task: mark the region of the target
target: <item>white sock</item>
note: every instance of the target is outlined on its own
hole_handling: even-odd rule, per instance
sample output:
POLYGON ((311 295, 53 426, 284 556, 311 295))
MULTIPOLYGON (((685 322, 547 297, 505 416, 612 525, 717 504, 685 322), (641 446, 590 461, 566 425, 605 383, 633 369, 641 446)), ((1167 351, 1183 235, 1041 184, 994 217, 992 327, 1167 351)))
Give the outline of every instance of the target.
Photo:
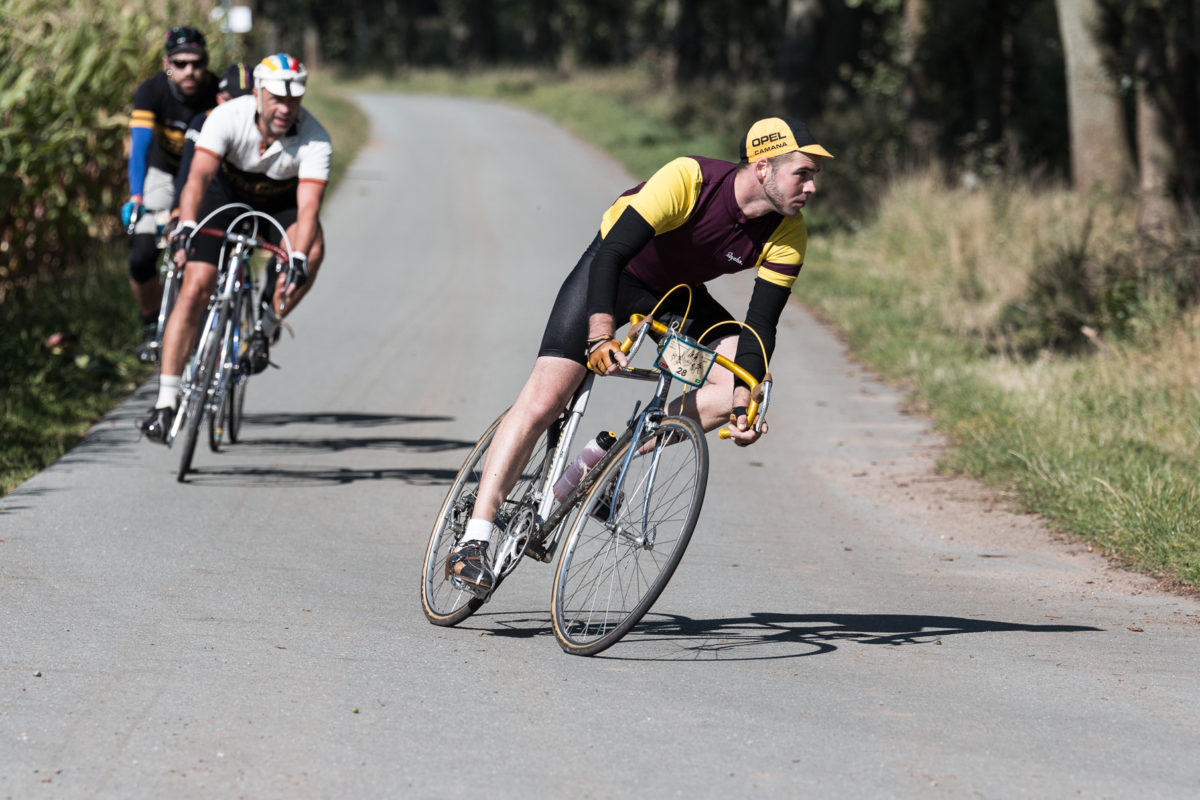
POLYGON ((491 521, 479 519, 469 519, 463 538, 464 542, 472 540, 478 541, 490 544, 491 542, 494 525, 491 521))
POLYGON ((180 382, 182 376, 176 375, 160 375, 159 384, 159 391, 158 398, 155 404, 155 408, 169 407, 173 409, 177 408, 177 395, 180 382))

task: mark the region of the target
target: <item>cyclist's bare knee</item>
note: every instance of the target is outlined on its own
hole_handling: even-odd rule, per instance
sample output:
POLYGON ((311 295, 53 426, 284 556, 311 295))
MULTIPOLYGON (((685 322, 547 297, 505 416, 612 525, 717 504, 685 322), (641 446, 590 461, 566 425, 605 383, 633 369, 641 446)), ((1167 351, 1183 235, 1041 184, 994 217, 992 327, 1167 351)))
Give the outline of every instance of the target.
POLYGON ((180 294, 175 307, 184 309, 187 316, 198 318, 206 305, 208 300, 216 286, 216 270, 212 265, 202 262, 188 262, 180 290, 180 294))
POLYGON ((538 357, 531 373, 513 406, 513 411, 527 424, 539 431, 549 426, 564 408, 582 379, 585 371, 582 365, 568 359, 552 357, 538 357))

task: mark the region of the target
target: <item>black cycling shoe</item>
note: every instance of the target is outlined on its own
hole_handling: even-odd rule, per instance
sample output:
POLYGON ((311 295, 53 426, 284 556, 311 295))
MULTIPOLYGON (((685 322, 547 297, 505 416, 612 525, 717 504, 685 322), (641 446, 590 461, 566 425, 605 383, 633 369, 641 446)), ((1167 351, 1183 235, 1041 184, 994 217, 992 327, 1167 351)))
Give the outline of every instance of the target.
POLYGON ((446 564, 447 579, 452 575, 480 592, 489 592, 495 585, 495 576, 488 563, 487 555, 488 543, 475 540, 470 540, 463 544, 448 557, 446 564))
POLYGON ((175 413, 174 409, 170 407, 153 408, 148 416, 139 423, 139 428, 148 439, 152 441, 165 444, 167 436, 172 424, 175 413))
POLYGON ((142 363, 149 364, 157 363, 159 359, 159 345, 156 339, 157 329, 157 323, 149 323, 143 325, 143 337, 142 341, 134 350, 135 354, 142 363))
POLYGON ((258 374, 264 371, 269 365, 269 345, 267 337, 261 330, 255 329, 250 338, 248 355, 246 359, 250 374, 258 374))

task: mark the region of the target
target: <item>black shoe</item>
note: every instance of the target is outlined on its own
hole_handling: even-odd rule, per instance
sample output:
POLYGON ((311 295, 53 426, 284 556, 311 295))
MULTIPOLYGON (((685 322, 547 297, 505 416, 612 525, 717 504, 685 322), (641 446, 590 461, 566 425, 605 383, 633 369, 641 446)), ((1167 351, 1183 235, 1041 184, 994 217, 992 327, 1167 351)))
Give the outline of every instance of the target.
POLYGON ((156 338, 157 330, 157 322, 153 323, 147 323, 143 325, 143 337, 142 341, 134 350, 135 354, 142 363, 149 364, 157 363, 159 359, 159 344, 156 338))
POLYGON ((139 428, 148 439, 152 441, 165 444, 175 415, 174 409, 170 407, 153 408, 148 416, 139 423, 139 428))
POLYGON ((266 336, 261 330, 255 329, 250 338, 247 362, 250 374, 258 374, 264 371, 269 365, 269 344, 266 336))
POLYGON ((489 592, 495 584, 495 576, 488 564, 487 553, 488 543, 470 539, 450 555, 446 563, 447 577, 454 576, 481 592, 489 592))

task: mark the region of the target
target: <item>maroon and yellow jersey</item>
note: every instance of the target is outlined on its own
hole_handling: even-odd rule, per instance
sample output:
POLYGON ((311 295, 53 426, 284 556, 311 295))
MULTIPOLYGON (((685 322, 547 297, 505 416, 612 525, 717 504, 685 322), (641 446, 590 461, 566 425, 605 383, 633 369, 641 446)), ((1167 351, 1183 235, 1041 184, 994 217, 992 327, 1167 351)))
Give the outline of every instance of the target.
POLYGON ((628 261, 627 270, 652 289, 663 293, 678 284, 698 285, 724 274, 756 269, 758 277, 789 290, 803 265, 807 239, 803 216, 787 217, 774 213, 748 220, 739 208, 734 193, 735 163, 695 156, 677 158, 658 170, 650 179, 623 194, 603 215, 600 234, 605 237, 627 207, 631 207, 655 230, 652 240, 628 261))

